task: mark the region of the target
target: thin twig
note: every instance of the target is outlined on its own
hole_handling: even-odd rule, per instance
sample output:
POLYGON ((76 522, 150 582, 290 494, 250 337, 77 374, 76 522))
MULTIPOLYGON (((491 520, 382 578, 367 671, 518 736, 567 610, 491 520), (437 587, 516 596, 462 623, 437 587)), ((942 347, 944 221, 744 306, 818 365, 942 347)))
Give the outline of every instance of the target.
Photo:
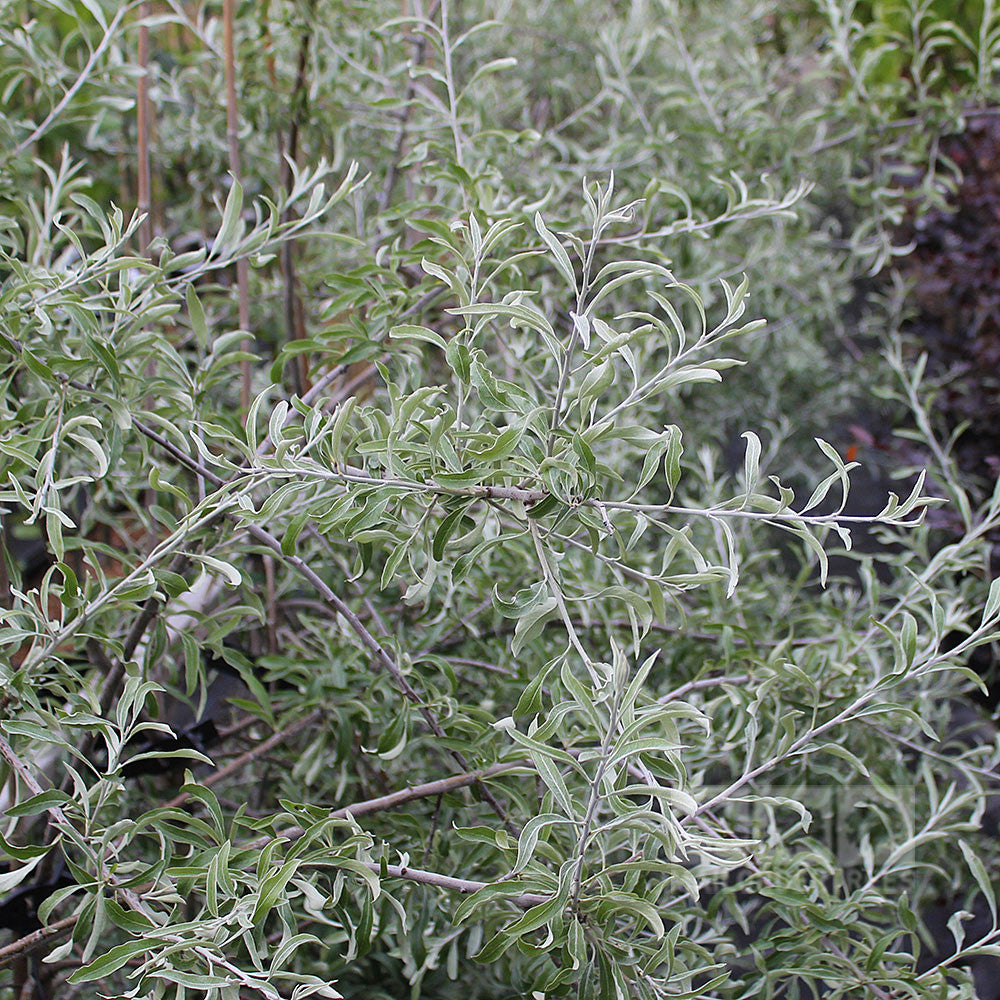
MULTIPOLYGON (((317 708, 248 750, 205 778, 200 784, 209 787, 222 781, 237 772, 247 764, 268 752, 320 718, 322 714, 322 709, 317 708)), ((173 808, 179 806, 190 797, 188 793, 182 792, 166 803, 164 808, 173 808)))
MULTIPOLYGON (((490 883, 458 878, 416 868, 370 862, 360 862, 366 867, 376 874, 388 877, 401 878, 419 883, 468 894, 476 892, 496 883, 490 883)), ((511 899, 516 905, 526 908, 551 901, 551 896, 542 894, 525 893, 511 899)))
POLYGON ((275 580, 275 565, 274 558, 270 556, 263 556, 262 560, 265 577, 265 591, 266 621, 268 641, 268 653, 272 655, 276 653, 278 649, 277 627, 278 623, 278 610, 275 580))
POLYGON ((684 63, 696 93, 716 131, 721 135, 725 134, 725 125, 706 90, 696 63, 684 40, 682 28, 679 20, 675 14, 671 11, 671 18, 673 25, 672 39, 676 45, 684 63))
MULTIPOLYGON (((242 176, 239 145, 238 127, 239 123, 235 71, 234 21, 235 17, 235 0, 223 0, 223 19, 225 58, 225 74, 227 133, 229 164, 234 182, 242 186, 242 176)), ((245 256, 240 256, 236 263, 239 328, 247 334, 241 342, 241 351, 248 354, 252 347, 249 335, 250 329, 248 277, 248 264, 245 256)), ((249 359, 244 357, 241 361, 241 405, 244 411, 249 408, 251 395, 251 372, 249 359)))
POLYGON ((753 682, 755 678, 750 675, 739 675, 731 676, 721 675, 689 681, 672 690, 658 699, 662 704, 682 697, 692 691, 712 687, 722 686, 730 684, 735 685, 745 685, 753 682))
MULTIPOLYGON (((520 768, 534 768, 530 760, 517 760, 510 762, 498 763, 486 768, 454 775, 450 777, 412 786, 377 797, 340 807, 330 813, 330 818, 343 819, 349 817, 356 818, 395 808, 410 801, 441 795, 479 783, 492 776, 520 768)), ((301 826, 292 826, 278 831, 277 838, 293 840, 303 835, 304 831, 301 826)), ((274 838, 264 835, 245 845, 246 850, 260 850, 274 838)))
MULTIPOLYGON (((417 80, 413 71, 422 64, 426 56, 427 42, 427 34, 420 34, 414 42, 414 52, 410 67, 410 77, 407 85, 403 103, 403 115, 393 155, 386 176, 384 187, 379 197, 379 207, 382 211, 390 204, 399 173, 399 167, 406 149, 410 119, 417 88, 417 80)), ((434 18, 440 4, 440 0, 435 0, 427 14, 427 20, 434 18)))
MULTIPOLYGON (((224 486, 226 481, 210 470, 195 459, 185 453, 143 421, 133 417, 133 424, 144 436, 153 441, 170 454, 179 462, 217 486, 224 486)), ((91 392, 89 388, 70 379, 69 385, 91 392)))
POLYGON ((968 772, 990 781, 1000 782, 1000 774, 996 771, 974 765, 962 759, 935 751, 908 739, 900 734, 894 733, 866 718, 862 719, 874 729, 885 737, 895 741, 916 753, 927 756, 949 765, 955 770, 961 772, 968 772))
POLYGON ((146 22, 149 12, 148 3, 144 0, 139 4, 138 53, 139 74, 137 84, 137 207, 143 217, 139 227, 140 254, 148 256, 152 235, 152 217, 150 149, 149 55, 149 30, 146 22))
POLYGON ((451 663, 475 667, 491 672, 507 676, 514 676, 514 671, 496 664, 474 659, 455 657, 445 657, 451 663))
POLYGON ((831 729, 852 718, 858 711, 875 698, 879 691, 877 687, 870 687, 836 715, 802 734, 787 747, 768 760, 754 768, 745 772, 724 789, 698 806, 696 810, 680 819, 681 825, 707 812, 720 803, 724 803, 738 791, 781 763, 795 756, 812 741, 831 729))
POLYGON ((332 815, 339 818, 350 815, 356 818, 361 816, 394 808, 412 800, 443 794, 478 783, 487 778, 518 768, 534 767, 528 759, 495 764, 489 767, 406 788, 383 796, 343 807, 335 811, 332 815))
MULTIPOLYGON (((448 0, 440 0, 441 26, 439 34, 444 65, 444 77, 448 100, 448 111, 449 121, 455 147, 455 156, 458 167, 465 169, 463 145, 464 141, 458 118, 458 99, 455 86, 455 77, 452 56, 453 52, 449 28, 448 0)), ((463 186, 463 198, 467 205, 467 195, 463 186)), ((419 87, 419 81, 415 81, 419 87)))
MULTIPOLYGON (((43 790, 41 786, 24 763, 14 752, 10 744, 4 736, 0 735, 0 756, 3 757, 33 795, 41 794, 43 790)), ((62 810, 55 806, 51 806, 47 809, 59 822, 66 823, 66 818, 62 810)))
POLYGON ((373 378, 377 370, 374 365, 365 365, 346 382, 330 395, 324 406, 329 411, 345 399, 355 394, 357 389, 373 378))
POLYGON ((14 154, 19 155, 40 137, 59 116, 89 78, 99 59, 110 44, 117 28, 133 4, 125 4, 120 7, 104 33, 101 41, 94 50, 77 79, 46 117, 29 136, 15 147, 14 154))
MULTIPOLYGON (((297 162, 299 133, 302 119, 304 96, 306 92, 306 71, 312 34, 310 27, 304 27, 300 38, 295 82, 289 101, 291 111, 287 144, 279 130, 278 136, 279 168, 282 185, 290 195, 294 185, 292 165, 297 162)), ((280 253, 283 287, 283 299, 287 337, 289 341, 306 339, 302 300, 297 291, 294 241, 290 239, 282 242, 280 253)), ((308 360, 306 354, 300 354, 295 357, 296 391, 301 397, 308 389, 308 360)), ((315 0, 308 0, 306 24, 311 25, 315 0)), ((289 207, 282 215, 282 223, 292 219, 293 212, 289 207)))

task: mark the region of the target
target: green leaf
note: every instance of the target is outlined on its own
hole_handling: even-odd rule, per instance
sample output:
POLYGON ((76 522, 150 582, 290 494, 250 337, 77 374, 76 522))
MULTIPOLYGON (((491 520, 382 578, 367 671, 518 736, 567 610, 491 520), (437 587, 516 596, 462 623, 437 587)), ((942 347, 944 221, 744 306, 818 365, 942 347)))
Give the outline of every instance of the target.
POLYGON ((473 957, 477 963, 489 965, 497 961, 510 947, 516 939, 505 931, 500 931, 473 957))
POLYGON ((20 867, 6 872, 0 873, 0 894, 6 894, 18 886, 36 867, 41 862, 43 855, 38 855, 20 867))
POLYGON ((310 522, 311 516, 309 511, 305 511, 292 518, 287 528, 281 539, 281 547, 282 553, 288 556, 294 555, 296 551, 296 544, 300 534, 305 525, 310 522))
POLYGON ((13 805, 7 807, 6 814, 11 817, 32 816, 54 809, 64 807, 70 800, 70 796, 58 789, 50 789, 41 792, 13 805))
POLYGON ((505 928, 505 933, 512 937, 518 937, 540 928, 560 915, 565 908, 566 903, 564 898, 560 895, 555 895, 552 899, 531 908, 517 921, 505 928))
POLYGON ((991 582, 981 621, 981 627, 985 627, 987 623, 993 620, 1000 612, 1000 576, 991 582))
POLYGON ((456 528, 471 505, 470 503, 461 505, 453 510, 443 519, 434 536, 432 547, 433 558, 438 562, 443 558, 448 543, 456 528))
POLYGON ((22 846, 10 843, 0 832, 0 849, 9 857, 18 861, 27 862, 43 856, 49 852, 58 840, 46 845, 28 845, 22 846))
POLYGON ((575 272, 568 254, 561 244, 550 231, 547 227, 540 213, 536 212, 534 218, 534 227, 551 252, 555 266, 566 280, 572 290, 576 291, 576 279, 575 272))
POLYGON ((234 249, 230 246, 241 224, 241 215, 243 200, 243 188, 236 179, 232 178, 232 185, 225 204, 222 221, 212 249, 212 255, 216 257, 230 252, 234 249))
POLYGON ((135 579, 121 583, 115 589, 114 593, 117 599, 123 601, 133 601, 140 602, 146 600, 156 591, 156 580, 151 570, 147 570, 135 579))
POLYGON ((552 661, 543 669, 537 672, 521 694, 512 714, 514 718, 538 714, 542 708, 542 686, 557 661, 552 661))
POLYGON ((959 839, 959 846, 965 860, 971 872, 984 896, 991 911, 993 927, 997 928, 997 905, 995 891, 984 863, 965 840, 959 839))
POLYGON ((662 437, 651 446, 645 456, 641 472, 635 487, 631 495, 633 498, 651 481, 657 470, 660 462, 668 448, 668 441, 662 437))
POLYGON ((530 586, 517 591, 510 600, 505 599, 500 593, 498 585, 494 585, 492 593, 492 605, 504 617, 514 619, 519 618, 543 602, 547 594, 547 584, 541 579, 530 586))
POLYGON ((744 463, 744 478, 746 493, 746 499, 745 504, 749 504, 751 496, 756 492, 759 476, 759 462, 761 454, 761 442, 757 435, 751 431, 746 431, 741 435, 746 441, 746 449, 744 463))
POLYGON ((551 596, 519 618, 511 645, 511 652, 515 657, 519 655, 526 644, 539 635, 557 608, 557 600, 551 596))
POLYGON ((554 331, 548 319, 536 308, 528 304, 508 305, 497 303, 477 303, 465 307, 449 310, 452 313, 465 316, 486 316, 496 318, 505 318, 509 320, 512 326, 518 324, 554 337, 554 331))
POLYGON ((258 890, 257 897, 251 916, 252 923, 256 924, 265 918, 283 894, 288 883, 303 862, 301 858, 293 858, 283 863, 277 870, 268 874, 262 881, 258 890))
POLYGON ((527 508, 527 516, 532 519, 539 519, 565 506, 556 496, 551 494, 527 508))
POLYGON ((401 324, 391 328, 388 335, 392 339, 403 339, 416 340, 430 343, 444 351, 448 351, 448 345, 441 335, 426 327, 406 324, 401 324))
POLYGON ((73 984, 93 981, 107 977, 126 965, 132 958, 154 949, 159 943, 156 939, 147 937, 139 940, 130 941, 115 947, 100 957, 70 974, 68 981, 73 984))
POLYGON ((569 792, 562 775, 549 754, 536 750, 529 746, 528 751, 541 779, 553 794, 557 803, 563 810, 567 817, 574 818, 575 812, 569 792))
POLYGON ((467 347, 455 338, 446 343, 446 359, 461 383, 468 383, 471 375, 471 355, 467 347))
POLYGON ((35 375, 47 381, 52 381, 55 377, 53 371, 44 363, 37 358, 31 351, 26 348, 22 348, 21 353, 21 358, 26 367, 35 375))
POLYGON ((916 619, 908 612, 903 612, 903 620, 900 633, 900 640, 905 658, 906 667, 913 665, 916 653, 918 633, 916 619))
POLYGON ((541 834, 548 827, 561 824, 565 825, 572 822, 568 818, 556 813, 543 813, 533 817, 526 823, 519 836, 517 860, 510 873, 512 875, 521 873, 531 860, 541 834))
POLYGON ((242 574, 230 563, 212 556, 207 555, 199 552, 194 558, 205 565, 208 569, 213 570, 221 575, 230 586, 235 587, 240 586, 243 582, 242 574))
POLYGON ((116 926, 130 934, 139 935, 145 934, 155 929, 155 925, 143 914, 131 909, 126 909, 112 899, 107 899, 104 905, 108 916, 116 926))
POLYGON ((2 723, 2 728, 5 733, 12 736, 22 736, 42 742, 62 746, 65 742, 65 736, 56 729, 27 720, 9 720, 2 723))
POLYGON ((495 462, 507 457, 514 452, 524 432, 524 422, 511 426, 499 433, 493 443, 482 450, 470 452, 470 457, 473 461, 486 463, 495 462))
POLYGON ((206 319, 203 307, 193 285, 189 285, 186 291, 186 301, 192 328, 199 343, 204 350, 207 346, 209 338, 206 319))

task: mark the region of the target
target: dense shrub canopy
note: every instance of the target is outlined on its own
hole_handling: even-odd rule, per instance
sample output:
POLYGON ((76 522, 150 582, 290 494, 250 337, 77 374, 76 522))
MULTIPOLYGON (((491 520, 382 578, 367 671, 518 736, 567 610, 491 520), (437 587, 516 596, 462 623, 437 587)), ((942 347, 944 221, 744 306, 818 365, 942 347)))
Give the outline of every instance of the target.
POLYGON ((907 290, 875 276, 905 252, 899 222, 942 207, 958 176, 939 143, 993 96, 1000 21, 991 4, 803 2, 346 3, 308 0, 262 4, 7 2, 0 28, 0 365, 3 830, 0 910, 11 930, 0 996, 273 997, 973 997, 971 963, 1000 947, 990 870, 998 850, 980 826, 999 751, 994 738, 952 739, 954 716, 978 681, 968 655, 998 638, 1000 587, 990 585, 989 539, 1000 523, 1000 493, 963 482, 920 355, 899 336, 907 290), (858 459, 901 482, 858 505, 849 490, 858 459))

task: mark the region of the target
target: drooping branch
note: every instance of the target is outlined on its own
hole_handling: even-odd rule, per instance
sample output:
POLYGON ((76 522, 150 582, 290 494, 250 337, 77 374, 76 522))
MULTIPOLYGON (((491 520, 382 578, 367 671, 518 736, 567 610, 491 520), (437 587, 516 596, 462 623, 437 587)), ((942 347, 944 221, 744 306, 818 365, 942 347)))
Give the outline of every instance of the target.
MULTIPOLYGON (((488 778, 520 768, 534 768, 530 760, 517 760, 492 765, 486 768, 454 775, 446 778, 411 786, 385 795, 340 807, 330 813, 331 818, 343 819, 349 816, 355 818, 395 808, 411 801, 437 796, 479 783, 488 778)), ((278 838, 293 840, 303 835, 304 831, 301 826, 292 826, 283 829, 277 834, 278 838)), ((262 836, 245 845, 247 849, 258 850, 267 845, 274 837, 262 836)))
MULTIPOLYGON (((299 556, 284 553, 279 540, 258 525, 250 525, 246 529, 251 536, 272 550, 278 558, 308 580, 320 594, 347 622, 377 663, 389 674, 398 689, 417 709, 432 732, 440 739, 446 740, 445 731, 383 646, 375 639, 357 615, 345 604, 325 581, 299 556)), ((484 799, 516 838, 520 833, 491 791, 482 782, 477 782, 484 799)), ((196 466, 201 473, 221 486, 224 481, 171 445, 171 451, 179 461, 189 467, 196 466)), ((464 772, 472 771, 471 763, 460 751, 452 749, 449 754, 464 772)), ((145 435, 158 442, 170 443, 138 420, 134 425, 145 435)))
POLYGON ((76 925, 77 915, 71 915, 51 924, 40 928, 11 942, 0 948, 0 967, 5 967, 25 955, 43 946, 52 940, 71 930, 76 925))
MULTIPOLYGON (((398 690, 414 705, 434 735, 443 741, 447 739, 444 729, 383 646, 375 639, 361 620, 319 575, 299 556, 284 553, 279 539, 257 525, 249 525, 246 529, 251 536, 273 551, 278 558, 310 582, 337 613, 341 615, 377 664, 389 674, 398 690)), ((227 486, 225 480, 182 451, 153 429, 140 420, 134 419, 133 424, 141 434, 163 447, 180 463, 218 486, 227 486)), ((525 501, 531 495, 533 500, 547 495, 542 491, 521 490, 511 487, 473 487, 474 493, 486 497, 503 497, 525 501)), ((481 781, 477 781, 482 796, 515 838, 519 836, 519 831, 495 796, 481 781)), ((447 752, 465 773, 473 769, 467 758, 459 750, 451 749, 447 752)), ((89 393, 89 387, 72 379, 65 378, 64 383, 89 393)))
MULTIPOLYGON (((518 769, 533 766, 529 760, 515 760, 405 788, 392 793, 339 808, 331 814, 334 818, 358 817, 392 809, 411 801, 437 796, 473 785, 491 777, 518 769)), ((0 967, 10 964, 22 955, 34 950, 73 928, 77 920, 77 915, 71 915, 0 948, 0 967)), ((387 865, 387 876, 402 878, 464 893, 476 892, 490 883, 456 878, 415 868, 387 865)), ((257 746, 251 753, 258 756, 308 725, 318 715, 318 710, 257 746)), ((203 784, 212 785, 233 773, 251 759, 247 753, 206 779, 203 784)), ((527 907, 547 901, 549 897, 536 894, 523 894, 513 900, 518 906, 527 907)), ((277 835, 283 839, 294 840, 305 832, 298 826, 284 829, 277 835)), ((11 759, 18 761, 18 773, 23 775, 30 788, 37 783, 11 750, 11 759)), ((177 807, 190 797, 182 793, 165 804, 165 808, 177 807)), ((261 849, 273 838, 262 837, 246 846, 250 849, 261 849)), ((381 865, 367 864, 371 870, 381 875, 381 865)), ((6 757, 8 749, 0 737, 0 752, 6 757)))
MULTIPOLYGON (((426 705, 384 647, 377 641, 357 615, 309 565, 298 556, 285 554, 278 539, 259 526, 251 525, 247 529, 251 536, 272 550, 278 557, 310 582, 337 613, 341 615, 378 665, 389 674, 398 690, 415 706, 430 730, 439 740, 446 741, 448 737, 434 714, 426 705)), ((517 837, 519 832, 495 796, 481 781, 476 781, 483 797, 512 834, 517 837)), ((449 749, 448 753, 464 772, 472 771, 472 767, 466 756, 456 749, 449 749)))
MULTIPOLYGON (((33 795, 40 795, 43 790, 27 765, 14 751, 7 739, 0 734, 0 754, 33 795)), ((114 877, 104 869, 103 863, 98 860, 97 864, 101 870, 101 876, 130 908, 148 916, 146 908, 137 894, 130 888, 120 885, 114 877)), ((47 805, 45 810, 55 822, 63 826, 69 826, 69 820, 64 811, 57 805, 47 805)))

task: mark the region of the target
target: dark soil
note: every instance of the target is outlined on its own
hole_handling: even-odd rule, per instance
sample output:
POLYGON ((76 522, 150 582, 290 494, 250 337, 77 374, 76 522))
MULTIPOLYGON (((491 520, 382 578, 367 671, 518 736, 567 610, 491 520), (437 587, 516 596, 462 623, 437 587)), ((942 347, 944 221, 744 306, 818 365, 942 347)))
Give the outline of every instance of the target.
POLYGON ((961 171, 961 181, 947 209, 933 209, 909 220, 900 235, 914 244, 913 252, 901 260, 896 269, 914 286, 910 300, 915 312, 906 329, 928 355, 928 371, 943 386, 935 408, 949 430, 967 422, 968 428, 959 438, 955 453, 962 470, 984 485, 992 485, 1000 468, 1000 202, 1000 116, 987 112, 970 118, 966 132, 944 139, 940 152, 961 171))

